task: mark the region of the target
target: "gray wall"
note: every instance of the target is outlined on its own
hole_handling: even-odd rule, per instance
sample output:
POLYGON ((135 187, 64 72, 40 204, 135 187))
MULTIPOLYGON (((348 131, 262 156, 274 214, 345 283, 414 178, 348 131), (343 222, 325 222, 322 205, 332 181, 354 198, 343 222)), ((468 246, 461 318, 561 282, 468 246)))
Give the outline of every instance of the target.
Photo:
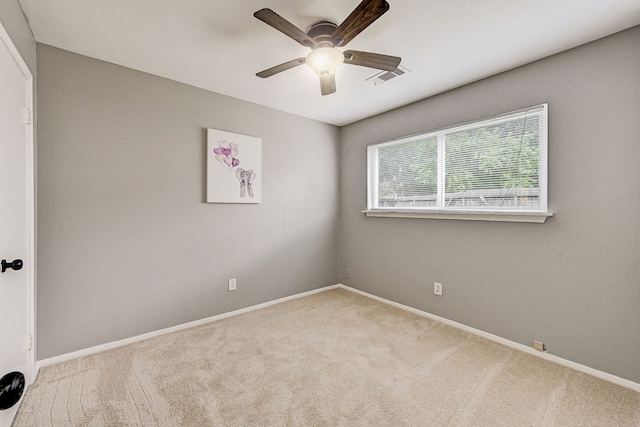
POLYGON ((39 107, 38 350, 38 360, 338 283, 338 128, 40 44, 37 50, 39 107), (207 127, 263 138, 263 189, 261 205, 205 204, 205 148, 207 127), (227 279, 236 277, 239 290, 227 292, 227 279))
MULTIPOLYGON (((240 308, 338 282, 338 247, 343 283, 527 345, 535 339, 544 341, 551 353, 640 383, 640 223, 639 204, 640 160, 640 28, 636 27, 590 44, 340 129, 252 104, 38 44, 39 140, 38 359, 49 357, 240 308), (399 136, 478 119, 545 102, 550 107, 550 209, 556 214, 545 225, 382 218, 367 218, 359 212, 366 207, 365 145, 399 136), (204 204, 205 131, 208 127, 263 137, 264 202, 259 205, 204 204), (444 282, 444 297, 433 297, 432 281, 444 282), (238 291, 226 292, 226 280, 237 276, 238 291)), ((33 71, 36 47, 16 1, 0 0, 0 18, 33 71)))
POLYGON ((347 285, 528 345, 542 340, 552 354, 640 383, 640 26, 592 43, 449 92, 342 128, 341 133, 341 281, 347 285), (366 208, 366 145, 397 137, 479 119, 545 102, 549 103, 549 206, 556 215, 543 224, 523 224, 365 217, 360 211, 366 208), (433 281, 443 282, 444 297, 433 296, 433 281), (346 278, 345 269, 351 269, 351 278, 346 278))

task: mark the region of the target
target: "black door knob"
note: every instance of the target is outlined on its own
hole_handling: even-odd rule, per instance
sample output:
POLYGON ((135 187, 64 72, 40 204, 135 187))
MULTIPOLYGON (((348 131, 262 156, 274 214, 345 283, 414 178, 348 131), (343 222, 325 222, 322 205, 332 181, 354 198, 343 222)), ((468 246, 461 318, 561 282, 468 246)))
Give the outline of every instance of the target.
POLYGON ((12 372, 3 376, 0 380, 0 410, 4 410, 10 408, 18 402, 24 391, 25 385, 25 378, 23 374, 19 372, 12 372))
POLYGON ((1 262, 2 273, 4 273, 7 269, 20 270, 23 266, 23 261, 19 259, 15 260, 14 261, 10 263, 3 259, 1 262))

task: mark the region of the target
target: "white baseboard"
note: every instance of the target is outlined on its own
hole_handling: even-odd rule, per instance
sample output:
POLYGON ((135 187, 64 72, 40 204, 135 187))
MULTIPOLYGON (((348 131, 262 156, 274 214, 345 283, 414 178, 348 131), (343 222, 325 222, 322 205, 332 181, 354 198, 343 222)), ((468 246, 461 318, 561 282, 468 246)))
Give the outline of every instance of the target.
POLYGON ((635 391, 640 392, 640 384, 569 360, 544 352, 539 351, 527 346, 483 331, 436 315, 385 299, 339 283, 338 287, 356 293, 375 300, 401 309, 442 323, 515 349, 572 369, 621 386, 635 391))
POLYGON ((112 342, 84 349, 61 355, 36 361, 36 373, 41 368, 55 364, 94 354, 158 336, 183 330, 226 318, 249 312, 281 303, 287 301, 304 297, 329 290, 336 289, 340 285, 333 285, 321 288, 286 297, 245 308, 202 319, 167 328, 112 342))
POLYGON ((527 346, 451 320, 361 291, 342 284, 336 284, 271 301, 253 306, 163 329, 128 338, 41 360, 36 362, 36 375, 40 368, 86 356, 126 345, 158 336, 202 325, 215 321, 275 305, 287 301, 334 289, 340 288, 436 321, 524 352, 549 361, 604 380, 631 389, 640 393, 640 384, 589 367, 551 354, 539 351, 527 346))

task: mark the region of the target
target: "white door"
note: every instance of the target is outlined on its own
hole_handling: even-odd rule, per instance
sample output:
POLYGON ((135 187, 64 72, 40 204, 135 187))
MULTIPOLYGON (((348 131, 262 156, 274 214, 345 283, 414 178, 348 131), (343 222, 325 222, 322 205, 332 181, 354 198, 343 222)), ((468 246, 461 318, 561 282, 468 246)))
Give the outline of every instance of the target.
MULTIPOLYGON (((4 260, 3 265, 4 272, 0 273, 0 379, 0 404, 11 400, 11 393, 20 385, 15 381, 2 383, 1 378, 12 372, 22 372, 26 385, 32 382, 33 354, 32 346, 33 292, 34 275, 33 232, 33 145, 31 112, 31 74, 0 23, 0 260, 4 260), (22 267, 18 268, 20 263, 15 260, 22 260, 22 267)), ((9 427, 19 406, 15 404, 9 408, 0 410, 0 427, 9 427)))

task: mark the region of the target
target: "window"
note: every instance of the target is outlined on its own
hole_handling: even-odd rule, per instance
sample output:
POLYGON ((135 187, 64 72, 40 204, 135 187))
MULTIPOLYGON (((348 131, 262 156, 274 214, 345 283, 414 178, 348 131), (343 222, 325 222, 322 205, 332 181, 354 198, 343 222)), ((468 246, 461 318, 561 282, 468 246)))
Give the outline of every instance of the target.
POLYGON ((467 215, 464 219, 517 220, 543 222, 548 215, 547 207, 547 104, 494 117, 493 118, 368 146, 368 215, 379 216, 431 216, 435 217, 467 215), (527 218, 513 219, 519 215, 527 218), (477 216, 470 219, 469 214, 477 216))

